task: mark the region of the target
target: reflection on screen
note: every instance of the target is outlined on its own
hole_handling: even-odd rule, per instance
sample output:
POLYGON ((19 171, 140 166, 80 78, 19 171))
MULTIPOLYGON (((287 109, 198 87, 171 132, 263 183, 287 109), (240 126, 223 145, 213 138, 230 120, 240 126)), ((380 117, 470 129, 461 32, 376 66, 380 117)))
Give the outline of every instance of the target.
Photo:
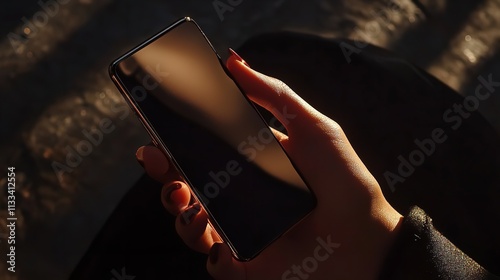
POLYGON ((185 21, 120 62, 117 68, 117 75, 134 101, 177 163, 189 184, 197 194, 212 218, 211 222, 217 226, 239 255, 245 258, 252 257, 306 214, 314 207, 314 198, 265 123, 224 70, 219 59, 194 22, 185 21))

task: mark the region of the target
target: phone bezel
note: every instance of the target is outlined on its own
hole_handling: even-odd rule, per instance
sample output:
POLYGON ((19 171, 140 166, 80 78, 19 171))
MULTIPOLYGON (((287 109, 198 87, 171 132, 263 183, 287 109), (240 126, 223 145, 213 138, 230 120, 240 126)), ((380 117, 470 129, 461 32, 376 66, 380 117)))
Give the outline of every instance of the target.
POLYGON ((242 256, 235 247, 219 225, 216 218, 211 214, 209 207, 205 206, 196 189, 194 188, 186 175, 156 131, 142 111, 140 107, 125 87, 118 74, 117 70, 118 64, 158 39, 173 29, 186 22, 190 22, 194 24, 202 35, 216 56, 222 68, 225 72, 233 81, 245 99, 258 115, 266 126, 270 127, 255 105, 247 96, 223 63, 221 58, 206 35, 197 23, 191 17, 184 17, 152 36, 113 61, 110 65, 108 71, 113 82, 144 127, 152 140, 153 144, 159 148, 174 164, 182 179, 189 187, 191 193, 198 203, 203 206, 209 217, 209 222, 214 228, 221 239, 228 244, 234 257, 241 261, 248 261, 256 257, 261 252, 279 238, 295 227, 301 221, 311 214, 317 204, 317 200, 316 196, 303 176, 277 138, 272 134, 274 138, 291 163, 295 170, 304 182, 311 194, 313 206, 310 211, 299 217, 295 223, 271 240, 264 246, 258 250, 251 256, 242 256))

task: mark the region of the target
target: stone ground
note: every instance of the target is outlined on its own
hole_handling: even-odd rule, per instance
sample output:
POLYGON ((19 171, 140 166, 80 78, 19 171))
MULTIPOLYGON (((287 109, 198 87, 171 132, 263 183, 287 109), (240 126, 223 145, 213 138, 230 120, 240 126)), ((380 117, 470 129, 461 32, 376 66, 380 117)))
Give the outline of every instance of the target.
MULTIPOLYGON (((252 35, 275 30, 292 30, 313 33, 332 38, 343 37, 362 40, 390 49, 428 71, 464 96, 474 94, 478 75, 500 81, 500 0, 469 0, 465 1, 425 0, 364 1, 360 0, 314 0, 308 1, 290 0, 218 1, 237 5, 220 16, 209 1, 163 1, 61 0, 41 1, 9 1, 4 3, 0 15, 0 87, 2 98, 0 105, 0 166, 4 175, 8 166, 16 166, 17 245, 18 274, 6 273, 6 196, 0 197, 0 252, 0 279, 66 279, 94 236, 122 196, 143 173, 133 157, 136 147, 150 141, 138 121, 122 109, 125 104, 107 76, 107 66, 116 57, 180 17, 189 15, 199 23, 223 56, 228 46, 236 47, 252 35), (100 136, 97 132, 102 121, 110 121, 115 129, 100 136), (85 146, 88 133, 94 136, 91 146, 85 146), (44 10, 38 3, 57 3, 44 10), (86 154, 77 156, 78 149, 86 154), (53 167, 63 170, 57 174, 53 167)), ((479 110, 500 134, 500 95, 496 93, 481 104, 479 110)), ((0 176, 0 188, 6 188, 6 176, 0 176)))

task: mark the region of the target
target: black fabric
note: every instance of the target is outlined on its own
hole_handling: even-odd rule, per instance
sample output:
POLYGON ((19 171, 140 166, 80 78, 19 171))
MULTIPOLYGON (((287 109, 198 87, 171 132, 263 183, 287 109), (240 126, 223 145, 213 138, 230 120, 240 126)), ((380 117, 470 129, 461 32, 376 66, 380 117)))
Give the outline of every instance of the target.
MULTIPOLYGON (((327 40, 316 36, 290 33, 274 33, 254 37, 236 51, 255 69, 284 81, 308 102, 341 125, 361 159, 379 182, 389 202, 401 213, 407 213, 411 206, 418 205, 433 217, 435 226, 450 240, 480 264, 495 274, 500 274, 500 244, 499 233, 500 205, 497 201, 500 196, 500 138, 479 113, 473 112, 456 131, 443 121, 443 112, 463 102, 463 98, 445 85, 423 71, 383 50, 369 45, 351 54, 348 62, 342 45, 356 46, 348 40, 327 40), (426 139, 435 128, 444 128, 448 137, 405 181, 392 187, 385 181, 384 172, 397 170, 399 156, 407 157, 415 147, 415 139, 426 139)), ((121 272, 122 267, 137 279, 210 279, 205 269, 206 256, 192 252, 184 245, 175 233, 173 217, 166 214, 160 203, 160 186, 149 179, 143 177, 123 199, 76 268, 71 279, 109 279, 116 278, 112 271, 121 272)), ((412 259, 412 244, 447 247, 447 240, 441 238, 405 245, 404 229, 401 243, 394 248, 408 248, 394 254, 407 255, 408 267, 398 271, 398 262, 388 261, 389 268, 395 269, 390 279, 413 279, 408 275, 401 276, 405 270, 416 273, 421 270, 412 270, 411 263, 417 267, 416 259, 412 259)), ((444 262, 455 265, 453 251, 441 250, 452 255, 441 254, 431 255, 435 258, 421 264, 432 274, 434 266, 449 269, 444 262)), ((411 228, 414 219, 411 213, 403 228, 411 228)), ((438 274, 414 279, 440 279, 438 274)), ((429 229, 431 237, 439 236, 434 230, 429 229)), ((454 275, 459 279, 475 279, 454 275)), ((419 257, 428 257, 422 253, 419 257)))
POLYGON ((431 219, 423 210, 418 207, 413 207, 405 217, 400 229, 399 235, 393 246, 393 247, 386 260, 381 275, 378 279, 385 280, 420 280, 424 279, 429 280, 437 279, 450 280, 472 279, 477 280, 492 280, 500 278, 491 274, 483 268, 454 245, 445 237, 435 229, 431 219))

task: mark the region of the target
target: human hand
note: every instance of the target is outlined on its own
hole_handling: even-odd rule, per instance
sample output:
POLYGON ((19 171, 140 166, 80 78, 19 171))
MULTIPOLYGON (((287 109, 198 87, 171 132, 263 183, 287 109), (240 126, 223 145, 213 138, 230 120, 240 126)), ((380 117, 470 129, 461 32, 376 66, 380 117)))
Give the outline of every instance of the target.
POLYGON ((234 54, 227 60, 227 67, 249 98, 271 112, 286 128, 288 135, 272 130, 317 197, 318 203, 313 212, 288 232, 273 243, 254 259, 247 262, 240 262, 234 259, 228 246, 222 242, 208 222, 208 215, 198 204, 190 205, 191 194, 187 185, 183 183, 169 161, 159 149, 149 146, 138 148, 137 157, 149 175, 164 184, 162 191, 162 203, 169 212, 177 216, 176 230, 187 245, 194 250, 209 254, 207 269, 214 278, 222 280, 264 279, 376 279, 388 250, 397 232, 398 225, 402 217, 385 199, 378 184, 356 154, 339 125, 310 106, 282 82, 252 70, 238 55, 234 54), (289 114, 297 115, 291 122, 282 113, 284 107, 289 114))

